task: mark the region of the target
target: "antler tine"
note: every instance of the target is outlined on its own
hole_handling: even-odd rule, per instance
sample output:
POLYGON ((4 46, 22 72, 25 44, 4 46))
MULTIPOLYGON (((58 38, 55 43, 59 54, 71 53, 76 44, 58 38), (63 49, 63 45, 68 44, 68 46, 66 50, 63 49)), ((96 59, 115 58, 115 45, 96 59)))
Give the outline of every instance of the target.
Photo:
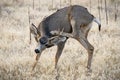
POLYGON ((56 38, 57 37, 59 36, 54 36, 52 37, 47 40, 51 40, 56 38))
POLYGON ((50 40, 54 39, 62 35, 63 30, 63 28, 61 32, 60 29, 57 31, 52 31, 50 32, 54 35, 56 35, 48 39, 50 40))
POLYGON ((56 36, 60 36, 60 29, 58 29, 58 35, 56 36))
POLYGON ((61 36, 63 33, 64 29, 64 27, 60 33, 61 36))
POLYGON ((73 38, 74 37, 73 34, 64 32, 62 31, 63 32, 56 31, 52 31, 50 32, 54 35, 58 35, 51 38, 53 38, 57 37, 61 35, 62 36, 70 37, 73 38))

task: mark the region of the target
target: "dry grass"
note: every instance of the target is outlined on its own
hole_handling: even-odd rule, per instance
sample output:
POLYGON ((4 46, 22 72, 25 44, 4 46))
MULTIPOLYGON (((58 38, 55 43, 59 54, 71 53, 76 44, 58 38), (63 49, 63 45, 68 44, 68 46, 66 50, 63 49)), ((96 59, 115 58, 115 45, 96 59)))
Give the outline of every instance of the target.
MULTIPOLYGON (((30 46, 29 43, 29 33, 28 14, 28 10, 27 6, 30 6, 28 1, 26 0, 26 4, 22 6, 7 6, 2 8, 0 19, 0 80, 55 80, 56 75, 57 75, 55 70, 54 67, 54 62, 55 64, 54 58, 56 51, 56 47, 53 47, 44 51, 42 54, 38 64, 37 65, 34 71, 31 71, 32 67, 35 57, 34 49, 36 45, 35 40, 32 40, 32 44, 30 46)), ((90 31, 88 39, 95 48, 92 65, 92 71, 93 69, 91 76, 86 76, 85 72, 86 68, 85 69, 87 62, 87 53, 85 49, 76 41, 73 39, 69 39, 66 44, 65 48, 61 57, 58 64, 59 70, 59 79, 62 80, 120 80, 120 27, 119 19, 117 23, 112 20, 111 19, 109 25, 106 25, 104 20, 105 20, 103 15, 102 27, 102 31, 98 33, 98 28, 96 24, 94 24, 91 31, 90 31)), ((36 7, 36 10, 32 10, 32 6, 30 9, 31 13, 31 21, 37 24, 40 22, 43 17, 50 14, 55 11, 52 11, 44 10, 38 11, 36 7), (34 13, 34 18, 33 16, 34 13)), ((97 10, 93 8, 94 12, 93 10, 94 15, 97 15, 97 10)), ((87 0, 81 2, 85 4, 86 5, 88 5, 87 0)))

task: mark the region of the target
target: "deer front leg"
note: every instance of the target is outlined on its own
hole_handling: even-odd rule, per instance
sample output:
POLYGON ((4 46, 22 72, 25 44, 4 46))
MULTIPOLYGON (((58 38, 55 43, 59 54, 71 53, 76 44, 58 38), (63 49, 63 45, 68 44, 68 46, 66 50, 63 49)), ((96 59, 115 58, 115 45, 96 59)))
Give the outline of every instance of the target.
POLYGON ((34 70, 34 68, 35 68, 37 64, 41 54, 37 54, 36 57, 36 61, 34 63, 32 70, 34 70))
POLYGON ((57 45, 57 52, 55 58, 55 68, 57 68, 57 64, 60 57, 64 48, 66 40, 65 42, 62 42, 57 45))

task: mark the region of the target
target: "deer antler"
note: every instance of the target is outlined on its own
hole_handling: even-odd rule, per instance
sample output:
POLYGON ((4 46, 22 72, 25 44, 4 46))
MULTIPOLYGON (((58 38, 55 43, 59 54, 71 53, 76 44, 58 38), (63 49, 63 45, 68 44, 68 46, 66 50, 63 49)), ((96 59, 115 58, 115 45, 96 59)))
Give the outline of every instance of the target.
POLYGON ((56 31, 51 31, 51 34, 56 35, 60 36, 58 35, 62 36, 69 37, 73 38, 74 36, 72 34, 61 31, 63 32, 61 32, 54 30, 56 31))

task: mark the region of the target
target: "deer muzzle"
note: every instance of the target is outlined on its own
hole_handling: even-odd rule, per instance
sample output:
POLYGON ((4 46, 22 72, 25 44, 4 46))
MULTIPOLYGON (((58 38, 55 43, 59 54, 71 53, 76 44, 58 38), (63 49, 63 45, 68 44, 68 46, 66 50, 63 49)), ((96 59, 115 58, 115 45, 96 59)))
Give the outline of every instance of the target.
POLYGON ((39 54, 46 48, 45 45, 37 45, 39 46, 35 49, 35 53, 38 54, 39 54))

